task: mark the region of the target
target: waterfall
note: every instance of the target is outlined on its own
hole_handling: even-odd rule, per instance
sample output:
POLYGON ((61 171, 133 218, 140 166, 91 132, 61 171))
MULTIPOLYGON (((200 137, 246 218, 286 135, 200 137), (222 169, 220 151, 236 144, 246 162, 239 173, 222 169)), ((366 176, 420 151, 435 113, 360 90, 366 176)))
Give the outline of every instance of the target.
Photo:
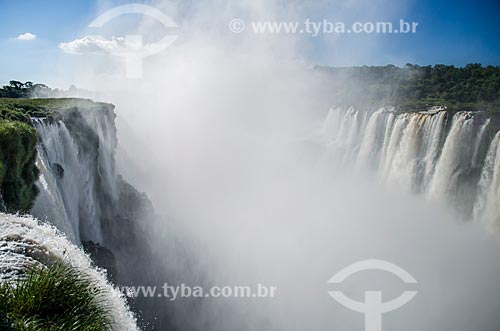
POLYGON ((80 113, 88 126, 97 136, 97 165, 91 164, 91 168, 97 166, 97 171, 99 178, 102 182, 100 188, 104 190, 106 196, 112 201, 117 201, 119 193, 117 177, 115 169, 115 151, 117 144, 117 139, 116 128, 114 122, 115 115, 113 111, 93 111, 89 112, 84 111, 80 113))
POLYGON ((465 112, 457 112, 453 114, 443 109, 432 109, 427 111, 398 113, 391 109, 383 108, 373 112, 356 110, 352 107, 348 108, 336 107, 330 110, 323 126, 323 140, 327 145, 330 160, 335 164, 350 167, 369 169, 380 182, 407 191, 424 195, 430 199, 447 201, 466 217, 470 215, 489 214, 489 219, 494 219, 500 216, 498 205, 499 198, 498 185, 493 179, 498 177, 498 142, 493 141, 487 156, 483 147, 491 142, 488 133, 491 127, 491 120, 481 113, 465 112))
POLYGON ((385 108, 381 108, 375 112, 371 117, 370 115, 368 122, 362 142, 360 146, 359 155, 357 161, 358 166, 373 165, 377 164, 380 156, 379 150, 381 147, 380 141, 384 132, 382 131, 384 118, 383 116, 387 110, 385 108))
POLYGON ((442 155, 436 165, 436 169, 431 181, 428 194, 432 198, 436 198, 447 197, 457 190, 460 177, 468 168, 474 152, 471 144, 474 138, 474 124, 472 115, 469 113, 457 113, 454 117, 451 130, 447 137, 442 151, 442 155))
POLYGON ((347 164, 353 162, 360 149, 365 158, 370 159, 375 156, 369 148, 374 146, 374 142, 377 138, 379 126, 378 120, 386 111, 384 108, 380 109, 371 116, 366 113, 358 111, 351 107, 347 110, 337 107, 331 109, 328 114, 323 126, 323 139, 327 144, 330 152, 338 164, 347 164), (364 133, 368 125, 370 131, 365 139, 364 133))
POLYGON ((474 208, 474 215, 476 219, 482 220, 488 223, 488 225, 498 230, 500 227, 500 130, 495 136, 488 150, 482 171, 479 183, 479 193, 474 208))
MULTIPOLYGON (((442 111, 430 118, 430 124, 425 127, 423 140, 425 145, 424 148, 426 151, 423 163, 423 172, 422 185, 424 190, 427 190, 433 174, 434 174, 435 166, 439 156, 444 135, 446 117, 447 113, 442 111)), ((429 121, 426 121, 427 124, 429 121)))
POLYGON ((414 114, 406 113, 397 116, 394 131, 388 126, 386 136, 387 142, 383 142, 386 147, 386 152, 383 156, 381 178, 385 181, 395 184, 409 191, 416 192, 420 192, 425 191, 433 171, 440 149, 440 145, 444 128, 446 113, 442 112, 435 114, 427 112, 423 112, 414 114))
POLYGON ((65 118, 61 120, 41 119, 33 119, 33 123, 40 136, 37 165, 41 172, 37 185, 40 192, 33 206, 32 215, 43 220, 48 220, 66 234, 75 244, 87 240, 97 243, 102 243, 103 237, 103 228, 102 219, 113 217, 113 209, 118 199, 118 178, 115 172, 114 161, 114 152, 116 144, 116 137, 112 112, 90 110, 82 111, 75 110, 64 114, 65 118))
POLYGON ((379 176, 382 181, 386 181, 390 176, 390 170, 397 151, 405 128, 407 124, 407 116, 398 116, 394 121, 394 126, 387 127, 385 136, 389 140, 383 144, 387 146, 384 151, 385 154, 382 157, 381 171, 379 176))
POLYGON ((338 132, 341 121, 341 116, 342 116, 340 107, 332 107, 328 113, 326 118, 323 124, 323 138, 328 142, 334 141, 338 132))
POLYGON ((135 319, 127 308, 122 294, 107 282, 104 274, 92 267, 90 259, 76 246, 68 241, 57 229, 50 225, 41 223, 35 219, 4 214, 0 214, 0 275, 3 280, 19 277, 31 266, 35 264, 43 264, 48 259, 61 260, 88 277, 102 291, 98 294, 100 298, 110 310, 110 316, 112 320, 113 331, 128 331, 137 330, 135 319))
POLYGON ((37 185, 40 192, 32 209, 32 213, 35 217, 52 222, 75 243, 80 243, 79 201, 81 193, 80 189, 82 185, 80 175, 77 149, 64 123, 60 121, 52 123, 45 119, 33 119, 34 123, 41 139, 38 149, 37 166, 40 170, 40 175, 37 185))
POLYGON ((417 182, 419 161, 421 156, 422 134, 422 129, 425 118, 421 113, 414 116, 409 116, 407 113, 402 116, 405 117, 404 122, 406 126, 402 133, 401 139, 393 157, 389 168, 388 179, 391 182, 395 182, 409 190, 415 191, 417 182))

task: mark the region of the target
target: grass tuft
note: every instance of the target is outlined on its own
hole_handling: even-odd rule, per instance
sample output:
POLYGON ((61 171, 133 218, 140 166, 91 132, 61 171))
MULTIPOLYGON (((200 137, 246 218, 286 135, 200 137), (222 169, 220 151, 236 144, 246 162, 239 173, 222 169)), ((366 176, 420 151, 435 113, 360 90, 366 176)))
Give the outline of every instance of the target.
POLYGON ((98 297, 103 292, 88 278, 82 275, 75 269, 61 263, 58 263, 49 267, 36 267, 32 269, 26 278, 0 284, 0 330, 17 331, 104 331, 112 330, 109 309, 98 297))

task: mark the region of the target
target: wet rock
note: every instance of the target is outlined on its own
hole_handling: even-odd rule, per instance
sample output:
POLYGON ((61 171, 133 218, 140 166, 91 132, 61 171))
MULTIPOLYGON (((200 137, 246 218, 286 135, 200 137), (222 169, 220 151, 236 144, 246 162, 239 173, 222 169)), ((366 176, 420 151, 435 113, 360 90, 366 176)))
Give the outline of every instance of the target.
POLYGON ((107 274, 108 280, 114 284, 118 283, 117 282, 117 275, 116 260, 114 255, 111 250, 105 247, 100 245, 99 243, 95 243, 91 241, 83 241, 82 244, 84 251, 89 254, 95 266, 106 270, 107 274))

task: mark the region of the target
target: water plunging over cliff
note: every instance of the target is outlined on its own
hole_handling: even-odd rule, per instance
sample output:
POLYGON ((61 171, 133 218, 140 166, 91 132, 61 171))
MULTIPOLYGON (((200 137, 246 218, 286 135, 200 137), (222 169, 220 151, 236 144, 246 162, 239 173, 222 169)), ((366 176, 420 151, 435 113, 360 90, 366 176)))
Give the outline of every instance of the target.
MULTIPOLYGON (((115 150, 117 145, 114 106, 90 101, 74 101, 64 105, 48 118, 31 118, 39 136, 37 163, 40 174, 36 183, 39 193, 31 210, 33 216, 55 226, 74 244, 85 249, 97 265, 111 271, 109 276, 115 283, 123 285, 133 283, 150 283, 152 254, 146 234, 150 230, 148 222, 153 219, 153 208, 146 195, 137 191, 134 187, 126 182, 115 170, 115 150)), ((146 322, 150 322, 143 312, 142 317, 146 322)))
POLYGON ((479 193, 474 208, 474 214, 476 218, 486 220, 489 224, 497 230, 500 228, 500 131, 495 136, 491 144, 486 156, 479 183, 479 193))
POLYGON ((65 120, 34 119, 33 122, 40 136, 37 164, 41 172, 38 184, 40 192, 31 213, 36 217, 49 220, 74 241, 90 240, 94 242, 102 242, 103 238, 101 219, 108 216, 113 205, 118 199, 118 178, 114 169, 114 149, 116 144, 115 131, 112 112, 84 111, 73 110, 63 113, 65 120))
POLYGON ((330 110, 323 127, 323 138, 327 146, 330 159, 343 165, 350 164, 373 170, 381 182, 409 191, 423 194, 430 199, 445 200, 452 204, 464 215, 473 215, 478 219, 499 224, 500 170, 499 133, 492 139, 495 129, 491 124, 491 120, 481 113, 463 112, 452 113, 442 110, 435 110, 411 113, 398 113, 391 109, 382 108, 374 112, 359 111, 352 108, 345 109, 338 107, 330 110))

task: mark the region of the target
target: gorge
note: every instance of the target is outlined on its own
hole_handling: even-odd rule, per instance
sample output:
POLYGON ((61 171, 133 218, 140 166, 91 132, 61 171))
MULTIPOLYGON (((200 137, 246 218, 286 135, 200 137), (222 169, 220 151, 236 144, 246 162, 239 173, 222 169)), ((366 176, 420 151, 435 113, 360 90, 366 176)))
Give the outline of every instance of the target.
MULTIPOLYGON (((1 180, 4 211, 27 211, 35 218, 1 214, 0 263, 3 278, 14 279, 33 263, 33 255, 22 252, 41 251, 69 264, 83 273, 90 274, 103 289, 112 306, 113 325, 115 330, 134 330, 136 322, 126 307, 125 298, 114 289, 113 285, 158 284, 165 280, 180 279, 198 262, 189 251, 177 258, 187 260, 186 270, 172 270, 153 240, 157 216, 147 196, 134 188, 116 170, 115 152, 118 144, 113 105, 80 99, 4 99, 4 123, 19 122, 25 131, 36 130, 37 141, 21 138, 16 150, 9 152, 27 154, 19 165, 3 161, 7 174, 17 173, 18 181, 15 186, 7 179, 1 180), (22 187, 26 194, 14 194, 5 187, 22 187), (107 270, 107 276, 95 270, 96 266, 107 270), (84 255, 84 250, 89 253, 93 263, 84 255), (19 168, 9 172, 14 165, 19 168)), ((329 112, 319 129, 292 144, 315 152, 297 171, 301 173, 303 165, 308 172, 315 172, 319 164, 328 173, 358 173, 391 190, 421 197, 429 203, 436 201, 445 203, 460 218, 458 222, 477 222, 497 235, 500 224, 500 116, 491 112, 456 111, 438 108, 412 112, 386 107, 378 109, 358 109, 354 107, 335 106, 329 112)), ((199 330, 202 324, 211 330, 239 327, 251 330, 253 325, 246 325, 236 317, 222 321, 220 315, 205 311, 206 305, 191 302, 174 304, 174 308, 167 308, 164 301, 140 298, 128 300, 142 329, 199 330), (172 309, 177 311, 194 311, 206 317, 189 321, 189 313, 173 318, 172 309)), ((302 180, 293 179, 286 172, 270 177, 266 174, 263 178, 277 180, 276 185, 294 186, 302 180), (282 185, 281 180, 291 182, 282 185)), ((272 235, 274 222, 264 223, 268 216, 258 213, 264 219, 251 226, 269 226, 272 235)), ((267 193, 251 201, 250 206, 267 206, 260 199, 265 199, 267 193)), ((319 200, 334 199, 337 193, 325 190, 319 200)), ((486 326, 498 326, 488 314, 483 321, 486 326)), ((302 228, 291 218, 289 227, 299 233, 302 228)), ((283 198, 301 201, 306 199, 301 194, 283 198)), ((273 209, 279 220, 289 212, 273 209)), ((200 275, 198 281, 211 283, 215 280, 205 280, 206 275, 200 275)), ((338 223, 338 217, 330 215, 333 221, 329 227, 338 223)), ((20 159, 16 157, 2 156, 2 160, 20 159)), ((285 322, 277 328, 288 329, 285 322)), ((443 330, 453 330, 446 325, 443 330)), ((301 158, 293 154, 293 160, 301 158)), ((304 211, 314 207, 307 205, 304 211)))

